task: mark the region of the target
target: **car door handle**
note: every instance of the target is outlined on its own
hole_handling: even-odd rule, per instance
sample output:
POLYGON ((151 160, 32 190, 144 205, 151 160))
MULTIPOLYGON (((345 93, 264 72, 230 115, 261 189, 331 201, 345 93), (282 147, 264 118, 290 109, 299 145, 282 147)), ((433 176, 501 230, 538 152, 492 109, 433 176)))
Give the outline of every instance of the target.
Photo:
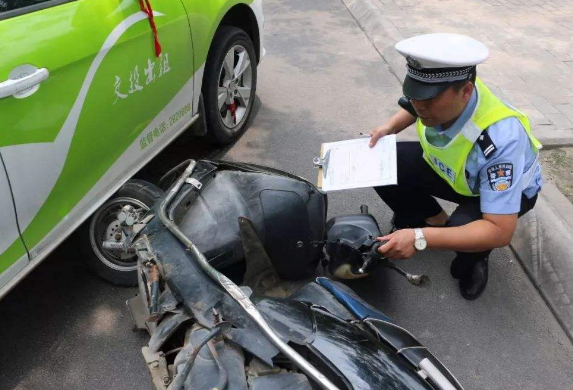
POLYGON ((33 73, 18 79, 10 79, 1 83, 0 84, 0 99, 19 94, 20 93, 36 86, 49 77, 49 71, 45 68, 40 68, 33 73))

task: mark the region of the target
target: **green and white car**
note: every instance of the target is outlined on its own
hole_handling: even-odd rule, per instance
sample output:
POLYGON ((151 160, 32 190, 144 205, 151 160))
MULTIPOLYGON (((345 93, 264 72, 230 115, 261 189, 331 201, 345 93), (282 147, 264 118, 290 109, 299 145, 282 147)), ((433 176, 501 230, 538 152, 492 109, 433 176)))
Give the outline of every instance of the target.
POLYGON ((264 55, 262 0, 0 0, 0 169, 0 298, 4 295, 80 225, 84 222, 88 262, 104 278, 121 285, 136 284, 135 257, 123 245, 129 229, 161 193, 156 186, 130 178, 175 138, 190 127, 197 133, 207 132, 219 143, 231 143, 242 131, 253 107, 257 79, 256 66, 264 55))

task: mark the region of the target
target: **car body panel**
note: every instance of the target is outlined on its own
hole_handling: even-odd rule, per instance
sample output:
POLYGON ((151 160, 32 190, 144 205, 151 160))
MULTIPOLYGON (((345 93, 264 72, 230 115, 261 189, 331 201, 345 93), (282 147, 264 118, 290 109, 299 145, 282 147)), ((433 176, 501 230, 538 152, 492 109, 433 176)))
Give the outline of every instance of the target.
MULTIPOLYGON (((7 33, 8 41, 19 42, 18 38, 30 24, 37 26, 33 32, 29 32, 27 39, 40 46, 24 52, 7 48, 8 55, 0 77, 8 78, 7 72, 23 64, 30 64, 50 70, 50 76, 33 95, 22 99, 11 97, 0 100, 0 121, 8 124, 0 133, 4 141, 2 151, 7 170, 13 176, 12 185, 24 240, 31 249, 62 220, 137 137, 151 120, 192 76, 192 47, 190 33, 183 7, 179 2, 163 1, 162 12, 156 12, 157 27, 164 43, 162 56, 156 60, 153 50, 152 36, 146 14, 140 11, 138 4, 123 6, 115 1, 83 0, 5 20, 2 24, 2 36, 7 33), (147 62, 161 67, 162 75, 147 85, 142 76, 147 62), (131 81, 120 90, 122 77, 131 81), (72 52, 61 57, 53 53, 72 52), (68 46, 71 50, 57 50, 68 46), (184 45, 188 50, 179 50, 184 45)), ((0 272, 10 266, 10 258, 0 263, 0 272)), ((192 88, 187 98, 189 106, 192 102, 192 88)))
MULTIPOLYGON (((194 38, 195 65, 197 68, 205 63, 212 39, 221 21, 231 8, 243 6, 247 7, 251 6, 251 10, 256 14, 260 8, 260 0, 251 1, 221 0, 204 1, 188 0, 182 0, 188 12, 190 23, 194 38)), ((258 16, 262 16, 261 12, 258 16)))
POLYGON ((151 1, 162 51, 159 58, 154 51, 153 36, 147 15, 140 10, 138 2, 122 2, 118 0, 80 0, 49 7, 0 20, 0 33, 3 38, 2 48, 6 54, 0 67, 0 82, 7 80, 14 69, 24 64, 48 69, 50 75, 33 95, 20 99, 11 96, 0 100, 0 120, 5 125, 0 130, 0 150, 5 158, 6 167, 13 180, 12 185, 23 239, 30 250, 30 260, 17 236, 12 238, 5 251, 0 251, 0 297, 33 268, 125 182, 191 124, 197 117, 197 108, 206 54, 219 21, 237 1, 215 2, 156 0, 151 1), (193 41, 190 26, 194 14, 187 15, 186 9, 204 8, 202 3, 209 3, 204 23, 192 29, 202 38, 193 41), (204 48, 202 57, 196 61, 193 56, 193 45, 204 48))
POLYGON ((3 256, 17 258, 24 256, 25 260, 18 269, 14 269, 11 276, 23 268, 27 262, 26 250, 20 236, 17 224, 13 199, 10 188, 9 181, 4 165, 1 151, 0 154, 0 255, 0 262, 3 256))

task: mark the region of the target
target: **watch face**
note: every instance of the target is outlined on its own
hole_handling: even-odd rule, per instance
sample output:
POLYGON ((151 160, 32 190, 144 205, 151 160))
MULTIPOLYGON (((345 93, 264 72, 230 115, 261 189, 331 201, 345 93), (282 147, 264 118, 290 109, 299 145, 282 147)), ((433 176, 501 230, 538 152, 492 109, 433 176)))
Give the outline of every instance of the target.
POLYGON ((424 250, 426 248, 427 244, 427 242, 426 241, 422 239, 417 239, 419 240, 416 240, 414 245, 417 250, 424 250))

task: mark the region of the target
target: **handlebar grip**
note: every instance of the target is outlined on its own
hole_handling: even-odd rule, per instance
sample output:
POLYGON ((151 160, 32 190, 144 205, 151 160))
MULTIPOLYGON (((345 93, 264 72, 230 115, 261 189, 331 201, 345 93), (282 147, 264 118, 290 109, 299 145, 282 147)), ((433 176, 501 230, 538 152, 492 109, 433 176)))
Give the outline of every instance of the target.
POLYGON ((371 248, 371 255, 375 256, 379 258, 384 259, 385 257, 381 254, 378 252, 378 248, 386 243, 388 241, 378 241, 374 243, 371 248))

